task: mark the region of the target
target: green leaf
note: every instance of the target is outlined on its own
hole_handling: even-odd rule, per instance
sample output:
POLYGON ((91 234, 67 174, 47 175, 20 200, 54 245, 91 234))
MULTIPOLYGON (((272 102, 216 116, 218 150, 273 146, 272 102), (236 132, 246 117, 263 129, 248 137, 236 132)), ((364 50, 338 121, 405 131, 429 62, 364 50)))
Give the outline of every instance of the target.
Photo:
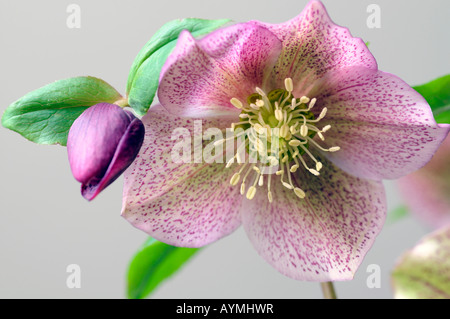
POLYGON ((403 255, 392 273, 392 283, 395 294, 395 298, 400 299, 450 299, 450 226, 447 226, 426 237, 413 249, 403 255))
POLYGON ((397 207, 388 214, 387 218, 387 222, 388 224, 392 224, 408 216, 409 214, 409 208, 406 206, 402 205, 397 207))
POLYGON ((67 138, 70 127, 77 117, 85 110, 89 107, 101 102, 113 103, 122 97, 116 90, 103 80, 93 77, 77 77, 63 80, 52 83, 29 93, 9 106, 3 114, 2 121, 3 126, 20 134, 31 141, 40 144, 59 144, 65 146, 67 143, 67 138))
POLYGON ((414 87, 413 88, 423 96, 427 101, 430 105, 436 120, 439 123, 450 123, 450 74, 432 81, 426 84, 414 87))
POLYGON ((128 272, 128 298, 135 299, 142 299, 149 295, 159 284, 172 275, 200 249, 176 247, 162 243, 150 237, 144 244, 140 251, 135 255, 130 264, 128 272))
POLYGON ((226 19, 220 20, 211 20, 188 18, 190 19, 174 20, 164 25, 150 40, 141 50, 134 61, 129 74, 126 91, 129 98, 129 104, 139 115, 143 116, 148 110, 153 101, 157 90, 160 72, 168 56, 175 46, 179 35, 183 30, 188 30, 195 37, 205 35, 231 21, 226 19))

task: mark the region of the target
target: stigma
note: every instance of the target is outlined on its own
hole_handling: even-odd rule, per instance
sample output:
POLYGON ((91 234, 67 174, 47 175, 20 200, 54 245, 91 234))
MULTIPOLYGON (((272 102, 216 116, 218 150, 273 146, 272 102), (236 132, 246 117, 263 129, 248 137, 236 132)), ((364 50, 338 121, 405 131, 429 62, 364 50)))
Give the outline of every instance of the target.
MULTIPOLYGON (((230 103, 241 111, 238 122, 232 124, 231 129, 236 133, 233 138, 238 138, 246 133, 248 139, 238 147, 236 154, 227 163, 227 167, 231 167, 235 162, 240 166, 239 171, 231 177, 230 184, 234 186, 240 185, 240 193, 250 200, 254 198, 259 188, 266 188, 268 200, 271 204, 274 200, 271 189, 278 182, 301 199, 305 198, 306 192, 295 184, 293 173, 302 168, 315 177, 319 176, 324 165, 313 155, 310 149, 315 148, 325 152, 337 152, 341 148, 337 146, 326 148, 322 147, 316 140, 325 141, 325 133, 331 129, 330 124, 318 129, 318 123, 327 115, 327 107, 322 108, 317 118, 311 110, 316 106, 317 99, 306 96, 297 97, 293 95, 294 84, 291 78, 286 78, 284 82, 284 89, 276 89, 267 93, 257 86, 254 93, 244 102, 236 98, 231 98, 230 103), (242 151, 245 151, 246 155, 242 157, 242 151)), ((221 144, 224 140, 215 142, 221 144)))

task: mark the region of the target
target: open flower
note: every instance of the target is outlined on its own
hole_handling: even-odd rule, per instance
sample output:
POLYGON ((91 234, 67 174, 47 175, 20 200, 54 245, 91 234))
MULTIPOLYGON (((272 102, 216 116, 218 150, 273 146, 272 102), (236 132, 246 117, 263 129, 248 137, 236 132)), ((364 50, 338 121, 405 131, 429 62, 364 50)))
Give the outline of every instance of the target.
POLYGON ((75 179, 82 183, 81 191, 83 196, 88 200, 92 200, 104 189, 117 179, 133 161, 137 155, 144 139, 145 125, 130 112, 122 110, 117 104, 100 103, 89 108, 80 115, 74 122, 69 132, 67 147, 70 166, 75 179))
MULTIPOLYGON (((242 224, 255 248, 262 257, 282 273, 294 279, 315 281, 350 280, 382 227, 386 212, 385 193, 380 179, 400 177, 424 165, 431 157, 448 132, 449 127, 437 125, 425 100, 404 82, 395 76, 379 71, 375 60, 361 39, 353 38, 347 29, 333 24, 320 1, 311 1, 299 16, 283 24, 273 25, 254 21, 221 29, 197 41, 186 31, 181 33, 177 45, 162 70, 158 96, 162 106, 154 106, 143 119, 146 130, 144 145, 136 160, 125 174, 124 198, 122 215, 135 226, 159 240, 175 246, 199 247, 215 241, 233 231, 242 224), (175 163, 170 156, 175 142, 170 138, 175 128, 185 128, 194 134, 193 121, 202 118, 203 128, 254 130, 258 134, 237 151, 236 155, 224 163, 175 163), (250 163, 249 154, 255 148, 261 160, 258 164, 250 163), (262 140, 280 146, 276 152, 260 145, 262 140), (262 174, 266 167, 278 167, 273 174, 262 174)), ((217 140, 214 145, 226 142, 217 140)))
POLYGON ((446 225, 450 224, 450 137, 447 137, 430 162, 419 170, 399 179, 398 182, 399 188, 407 205, 413 214, 430 226, 436 229, 446 225))

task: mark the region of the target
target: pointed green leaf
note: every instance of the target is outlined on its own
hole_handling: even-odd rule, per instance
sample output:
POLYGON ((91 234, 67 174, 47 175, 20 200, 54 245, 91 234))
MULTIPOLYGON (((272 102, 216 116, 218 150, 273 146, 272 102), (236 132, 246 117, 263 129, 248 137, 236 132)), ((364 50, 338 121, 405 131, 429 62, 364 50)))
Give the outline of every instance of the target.
POLYGON ((188 18, 190 19, 174 20, 164 25, 141 50, 134 61, 129 74, 127 85, 127 92, 130 106, 141 116, 147 112, 155 96, 157 90, 160 72, 168 56, 175 46, 180 32, 187 29, 195 37, 201 36, 207 34, 229 22, 231 20, 211 20, 188 18))
POLYGON ((432 81, 426 84, 414 87, 413 88, 421 94, 427 101, 430 105, 436 120, 439 123, 450 123, 450 74, 432 81))
POLYGON ((74 120, 86 109, 91 106, 101 102, 113 103, 122 97, 116 90, 103 80, 93 77, 77 77, 54 82, 29 93, 9 106, 4 113, 2 119, 2 124, 4 127, 19 133, 30 141, 40 144, 59 144, 65 146, 67 143, 68 132, 74 120))
POLYGON ((163 281, 172 275, 200 249, 175 247, 158 241, 150 237, 144 244, 140 251, 135 255, 130 264, 128 272, 128 298, 135 299, 141 299, 147 296, 163 281))
POLYGON ((439 230, 424 238, 415 248, 403 255, 392 274, 392 282, 395 294, 395 298, 400 299, 450 299, 450 225, 439 230))

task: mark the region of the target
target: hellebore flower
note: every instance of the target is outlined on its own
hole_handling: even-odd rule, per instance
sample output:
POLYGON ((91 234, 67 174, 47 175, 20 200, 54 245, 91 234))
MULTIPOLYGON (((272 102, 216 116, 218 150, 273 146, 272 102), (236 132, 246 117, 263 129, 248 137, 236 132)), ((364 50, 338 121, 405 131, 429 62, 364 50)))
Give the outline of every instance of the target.
POLYGON ((117 179, 128 167, 136 157, 143 143, 145 132, 144 124, 130 112, 122 109, 117 105, 105 103, 100 103, 89 108, 80 115, 74 122, 69 132, 67 147, 69 162, 74 178, 82 183, 81 194, 88 200, 92 200, 104 189, 117 179))
POLYGON ((450 137, 447 137, 430 162, 421 169, 406 176, 398 180, 399 189, 407 205, 413 214, 430 226, 436 229, 446 225, 450 224, 450 137))
MULTIPOLYGON (((400 177, 424 165, 431 157, 448 132, 449 127, 437 125, 426 101, 403 81, 393 75, 378 71, 376 62, 363 41, 352 37, 348 30, 333 24, 321 2, 312 0, 300 15, 286 23, 275 25, 254 21, 228 27, 214 32, 200 40, 195 40, 187 30, 180 34, 177 45, 162 70, 158 95, 161 105, 153 107, 143 119, 147 134, 140 155, 125 174, 123 216, 132 224, 158 240, 175 246, 198 247, 209 244, 229 234, 242 224, 255 248, 262 257, 283 274, 298 280, 321 281, 350 280, 384 224, 386 211, 385 194, 380 179, 400 177), (272 153, 260 145, 260 139, 249 137, 259 153, 270 164, 251 164, 246 156, 237 155, 225 163, 175 163, 171 158, 171 149, 174 145, 171 135, 175 128, 185 128, 192 131, 193 121, 200 118, 204 129, 214 128, 253 129, 272 144, 279 143, 279 152, 272 153), (261 173, 267 167, 278 166, 275 174, 261 173), (278 136, 269 133, 278 128, 278 136)), ((251 144, 245 144, 244 151, 250 152, 251 144)))

